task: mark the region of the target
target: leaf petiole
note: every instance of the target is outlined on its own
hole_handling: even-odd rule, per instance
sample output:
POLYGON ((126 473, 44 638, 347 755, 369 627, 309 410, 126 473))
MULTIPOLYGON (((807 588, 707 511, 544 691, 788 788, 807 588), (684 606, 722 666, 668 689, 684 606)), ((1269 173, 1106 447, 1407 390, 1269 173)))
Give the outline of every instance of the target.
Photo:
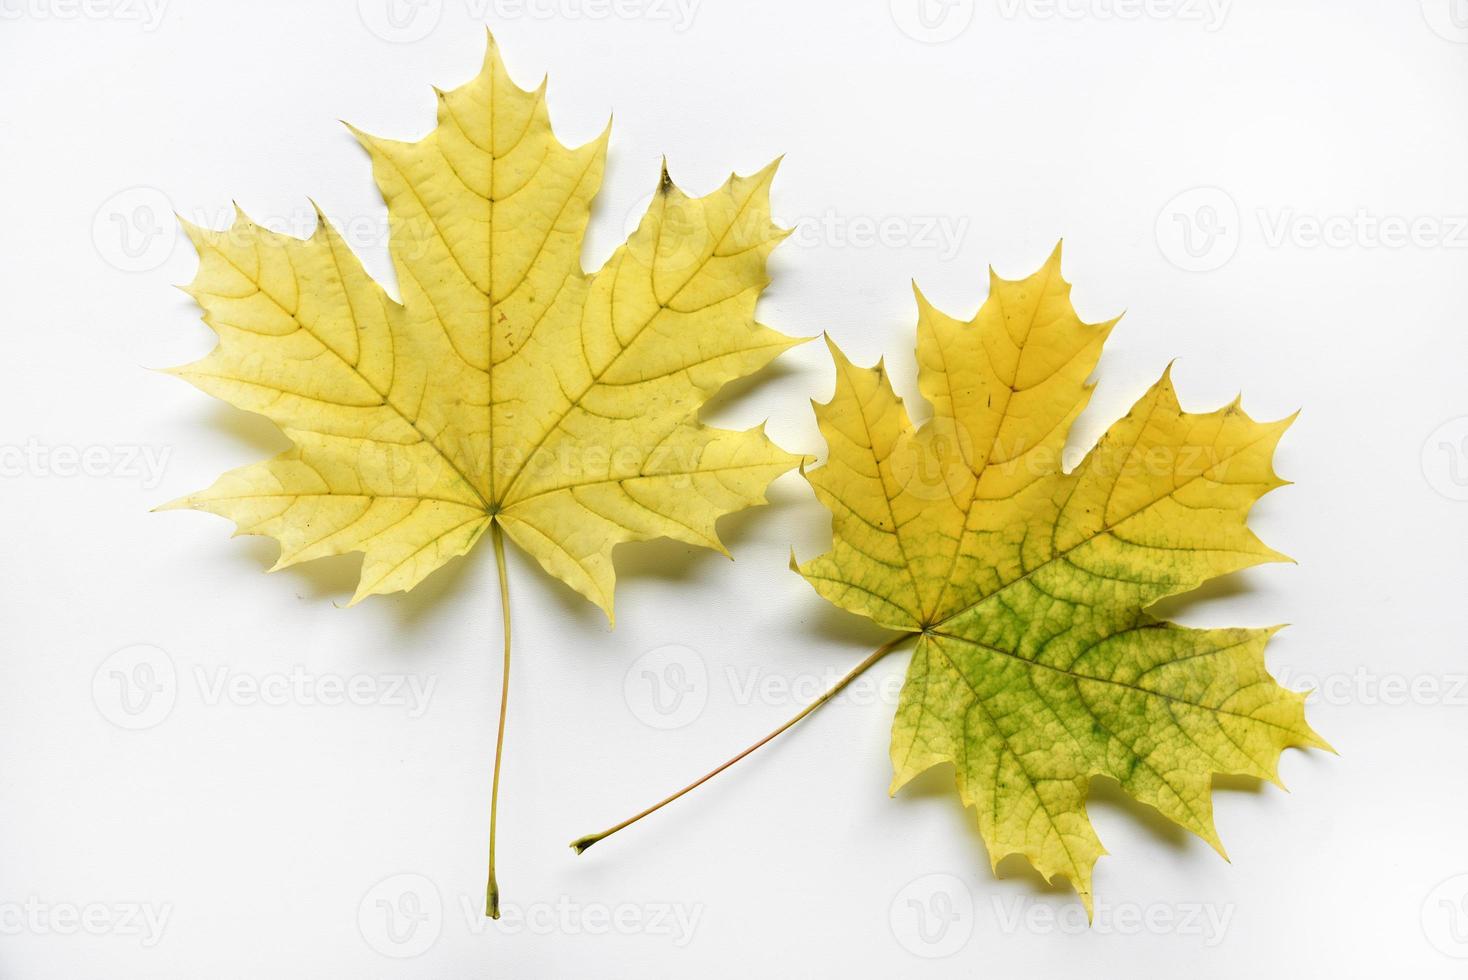
POLYGON ((491 524, 491 535, 496 561, 500 591, 504 637, 501 698, 492 782, 489 839, 488 878, 486 897, 486 916, 492 919, 499 919, 499 889, 496 877, 495 856, 497 805, 509 688, 509 679, 511 652, 511 626, 509 596, 503 536, 499 523, 496 519, 491 524))
POLYGON ((779 727, 711 771, 666 798, 629 818, 599 833, 584 836, 571 843, 571 848, 579 854, 598 842, 642 819, 681 797, 748 756, 789 729, 835 696, 854 680, 914 634, 904 633, 883 644, 846 674, 828 690, 779 727))

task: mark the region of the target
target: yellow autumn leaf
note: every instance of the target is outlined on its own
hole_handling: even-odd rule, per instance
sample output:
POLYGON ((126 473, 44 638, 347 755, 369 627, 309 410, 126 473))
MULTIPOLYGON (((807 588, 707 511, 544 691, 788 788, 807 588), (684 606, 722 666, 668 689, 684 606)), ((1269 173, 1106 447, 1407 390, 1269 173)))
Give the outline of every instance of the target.
POLYGON ((1071 425, 1089 401, 1091 375, 1113 323, 1084 324, 1071 305, 1058 249, 1036 274, 1016 282, 991 276, 990 296, 971 322, 950 318, 918 296, 919 389, 934 409, 930 421, 914 428, 882 367, 856 368, 831 344, 837 375, 834 397, 815 408, 830 458, 807 477, 833 518, 833 550, 797 567, 825 599, 917 641, 892 728, 893 792, 935 764, 953 763, 960 799, 975 810, 993 865, 1009 854, 1023 854, 1046 879, 1064 875, 1092 909, 1092 865, 1104 851, 1085 812, 1091 779, 1104 775, 1223 853, 1212 816, 1211 783, 1215 772, 1275 779, 1278 755, 1286 746, 1326 746, 1303 719, 1304 695, 1280 688, 1266 671, 1263 650, 1274 629, 1190 629, 1155 620, 1145 610, 1158 600, 1255 564, 1287 559, 1258 541, 1245 520, 1257 498, 1282 484, 1271 465, 1275 445, 1292 420, 1256 423, 1236 403, 1204 415, 1182 411, 1167 372, 1071 471, 1060 460, 1071 425))
POLYGON ((756 430, 729 431, 700 424, 698 410, 724 384, 757 371, 796 342, 753 319, 769 253, 786 233, 771 223, 768 194, 776 164, 701 197, 688 197, 663 173, 646 214, 630 237, 593 275, 582 272, 580 258, 590 207, 602 177, 608 133, 579 148, 565 148, 551 131, 543 86, 531 93, 513 84, 491 37, 481 73, 462 87, 438 94, 438 126, 418 142, 400 142, 353 131, 367 151, 387 208, 401 302, 387 296, 324 217, 306 241, 276 234, 240 215, 225 231, 185 225, 201 261, 188 289, 220 341, 208 357, 173 371, 210 394, 276 422, 293 446, 276 458, 231 471, 208 489, 171 504, 230 517, 241 533, 267 535, 280 542, 279 566, 357 551, 365 555, 354 603, 371 594, 407 590, 490 532, 503 569, 501 530, 544 568, 613 616, 613 547, 623 542, 666 537, 724 552, 715 527, 718 517, 762 502, 768 482, 799 463, 756 430))
POLYGON ((914 427, 882 366, 857 368, 831 343, 837 382, 832 400, 814 406, 830 455, 807 479, 833 518, 833 550, 795 568, 829 601, 897 633, 787 722, 702 777, 624 821, 571 843, 578 854, 677 800, 793 727, 893 650, 916 641, 892 730, 893 792, 935 765, 954 764, 959 798, 974 809, 994 867, 1010 854, 1022 854, 1047 879, 1066 877, 1092 911, 1092 866, 1104 851, 1085 812, 1093 777, 1111 776, 1130 794, 1223 851, 1212 817, 1212 775, 1239 774, 1277 781, 1277 759, 1286 746, 1328 747, 1304 720, 1304 695, 1279 687, 1264 667, 1270 629, 1190 629, 1157 620, 1146 612, 1158 600, 1251 565, 1288 559, 1261 543, 1245 522, 1256 499, 1282 484, 1272 465, 1274 447, 1292 420, 1256 423, 1235 403, 1206 415, 1182 411, 1167 372, 1070 472, 1061 465, 1067 437, 1094 387, 1088 381, 1114 323, 1084 324, 1072 307, 1058 249, 1037 273, 1019 282, 992 277, 989 297, 971 322, 948 318, 918 294, 919 388, 934 410, 928 422, 914 427))
POLYGON ((220 339, 212 354, 173 372, 235 406, 270 417, 295 445, 280 457, 227 473, 213 487, 171 505, 207 510, 281 542, 280 567, 328 555, 365 553, 356 602, 370 594, 407 590, 454 556, 465 554, 494 523, 552 574, 613 615, 613 547, 625 541, 665 537, 724 551, 714 527, 719 516, 762 502, 767 483, 799 462, 756 431, 730 432, 699 424, 697 409, 725 383, 758 370, 797 341, 753 321, 755 302, 767 282, 766 258, 785 233, 770 222, 768 192, 775 165, 692 199, 663 177, 640 226, 596 274, 583 273, 579 260, 590 206, 601 180, 608 135, 571 150, 552 135, 542 88, 528 93, 512 83, 491 40, 482 72, 462 88, 439 93, 438 127, 417 143, 358 134, 388 206, 393 261, 403 298, 393 302, 324 218, 307 241, 273 233, 240 216, 221 232, 184 224, 201 257, 197 276, 187 289, 220 339))

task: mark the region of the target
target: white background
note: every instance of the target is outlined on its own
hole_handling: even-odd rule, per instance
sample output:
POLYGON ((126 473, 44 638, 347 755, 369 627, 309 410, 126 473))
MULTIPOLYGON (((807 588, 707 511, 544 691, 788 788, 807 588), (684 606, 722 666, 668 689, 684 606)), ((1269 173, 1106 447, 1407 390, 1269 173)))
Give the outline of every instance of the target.
MULTIPOLYGON (((1468 384, 1468 10, 1413 2, 928 0, 926 29, 912 0, 842 2, 599 0, 282 2, 0 0, 0 305, 4 558, 0 565, 0 975, 6 978, 732 976, 1460 976, 1468 955, 1464 646, 1468 627, 1468 384), (500 660, 493 557, 486 546, 403 595, 345 608, 357 562, 341 558, 266 576, 275 548, 207 515, 148 511, 284 444, 272 428, 149 369, 194 360, 213 340, 182 293, 196 262, 166 209, 219 227, 236 199, 254 218, 305 233, 309 194, 341 225, 353 221, 368 270, 392 283, 367 158, 336 119, 404 139, 432 127, 432 85, 457 86, 478 70, 488 22, 522 85, 549 71, 552 118, 566 143, 590 140, 616 110, 609 165, 584 260, 595 268, 626 231, 666 155, 675 181, 697 194, 784 153, 773 208, 798 234, 777 251, 760 318, 789 334, 831 333, 859 363, 885 356, 902 394, 914 394, 912 277, 945 310, 968 316, 986 293, 986 263, 1013 278, 1034 270, 1062 235, 1079 311, 1092 320, 1127 312, 1099 366, 1100 388, 1073 444, 1085 446, 1173 360, 1184 405, 1212 409, 1241 390, 1257 418, 1304 410, 1278 454, 1290 486, 1258 506, 1254 526, 1298 562, 1236 575, 1163 611, 1193 625, 1293 624, 1270 645, 1270 666, 1291 687, 1321 686, 1310 717, 1341 754, 1287 752, 1280 770, 1290 789, 1221 782, 1216 815, 1232 864, 1104 785, 1090 810, 1110 854, 1096 867, 1097 924, 1084 929, 1075 896, 1009 861, 994 874, 944 770, 889 800, 886 745, 901 654, 780 741, 656 817, 576 858, 565 843, 640 809, 764 733, 884 639, 879 630, 823 604, 785 563, 826 548, 830 521, 795 474, 777 482, 770 506, 722 522, 735 562, 666 542, 619 549, 618 628, 518 553, 509 558, 517 644, 502 807, 501 864, 507 918, 495 926, 478 916, 500 660), (356 682, 361 703, 320 704, 321 682, 356 682), (424 704, 391 686, 404 676, 430 692, 424 704)), ((720 397, 705 418, 742 427, 764 418, 787 449, 822 452, 806 399, 830 393, 830 359, 813 343, 720 397)))

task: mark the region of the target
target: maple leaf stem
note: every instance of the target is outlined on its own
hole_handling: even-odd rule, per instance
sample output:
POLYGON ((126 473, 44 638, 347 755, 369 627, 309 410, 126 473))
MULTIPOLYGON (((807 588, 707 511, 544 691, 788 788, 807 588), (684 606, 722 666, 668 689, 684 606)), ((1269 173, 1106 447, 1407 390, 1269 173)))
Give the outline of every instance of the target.
POLYGON ((914 634, 904 633, 883 644, 853 668, 824 693, 779 727, 703 776, 657 803, 627 819, 599 833, 583 836, 570 844, 579 855, 594 844, 631 825, 683 796, 748 756, 792 727, 835 696, 854 680, 914 634))
POLYGON ((501 694, 492 783, 489 834, 488 879, 486 897, 486 915, 492 919, 500 918, 499 891, 495 869, 497 806, 509 689, 509 677, 511 658, 511 624, 508 585, 503 537, 499 522, 494 520, 491 524, 491 536, 496 560, 501 602, 504 638, 501 694))

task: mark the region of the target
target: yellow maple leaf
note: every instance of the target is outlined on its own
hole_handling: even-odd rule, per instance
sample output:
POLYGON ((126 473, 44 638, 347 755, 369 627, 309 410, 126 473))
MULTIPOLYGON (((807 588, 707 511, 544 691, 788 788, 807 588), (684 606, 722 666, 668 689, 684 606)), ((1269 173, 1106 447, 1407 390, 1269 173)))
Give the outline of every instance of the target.
POLYGON ((1212 818, 1211 785, 1215 772, 1276 780, 1277 756, 1288 746, 1327 747, 1303 718, 1304 695, 1281 688, 1266 671, 1263 651, 1273 629, 1190 629, 1157 620, 1145 611, 1159 599, 1191 590, 1208 579, 1284 557, 1261 543, 1245 523, 1256 499, 1283 483, 1273 471, 1273 448, 1293 419, 1258 424, 1234 404, 1206 415, 1182 412, 1167 372, 1069 473, 1061 465, 1066 439, 1094 387, 1088 382, 1113 323, 1084 324, 1071 305, 1058 249, 1037 273, 1019 282, 991 276, 991 294, 970 323, 947 317, 918 296, 919 388, 934 409, 930 420, 914 428, 883 367, 857 368, 831 343, 837 382, 832 401, 814 406, 830 455, 807 479, 833 516, 833 550, 795 567, 829 602, 898 632, 792 719, 698 780, 627 820, 571 844, 578 853, 678 799, 800 722, 895 648, 916 640, 892 729, 893 793, 920 773, 942 763, 954 764, 960 799, 975 809, 993 866, 1010 854, 1023 854, 1045 878, 1066 877, 1092 911, 1092 867, 1103 850, 1085 811, 1091 778, 1103 775, 1223 852, 1212 818))
POLYGON ((354 603, 371 594, 406 590, 491 532, 504 588, 502 531, 550 572, 613 616, 613 548, 621 542, 667 537, 725 552, 714 527, 719 516, 763 502, 768 482, 799 463, 756 430, 728 431, 700 424, 697 411, 724 384, 762 368, 795 341, 754 321, 755 302, 768 281, 765 259, 786 233, 771 222, 768 195, 776 164, 696 199, 683 194, 664 172, 644 218, 597 273, 583 273, 580 257, 590 206, 602 178, 608 132, 581 148, 566 148, 552 133, 544 96, 513 84, 490 37, 482 72, 465 86, 438 94, 438 126, 418 142, 398 142, 353 131, 372 158, 374 177, 386 201, 401 303, 387 296, 323 216, 308 240, 276 234, 239 215, 226 231, 184 225, 201 258, 197 276, 188 287, 220 341, 206 358, 173 372, 216 397, 275 421, 294 445, 276 458, 228 472, 211 488, 166 506, 206 510, 234 520, 240 533, 268 535, 281 544, 277 566, 357 551, 365 555, 354 603))

